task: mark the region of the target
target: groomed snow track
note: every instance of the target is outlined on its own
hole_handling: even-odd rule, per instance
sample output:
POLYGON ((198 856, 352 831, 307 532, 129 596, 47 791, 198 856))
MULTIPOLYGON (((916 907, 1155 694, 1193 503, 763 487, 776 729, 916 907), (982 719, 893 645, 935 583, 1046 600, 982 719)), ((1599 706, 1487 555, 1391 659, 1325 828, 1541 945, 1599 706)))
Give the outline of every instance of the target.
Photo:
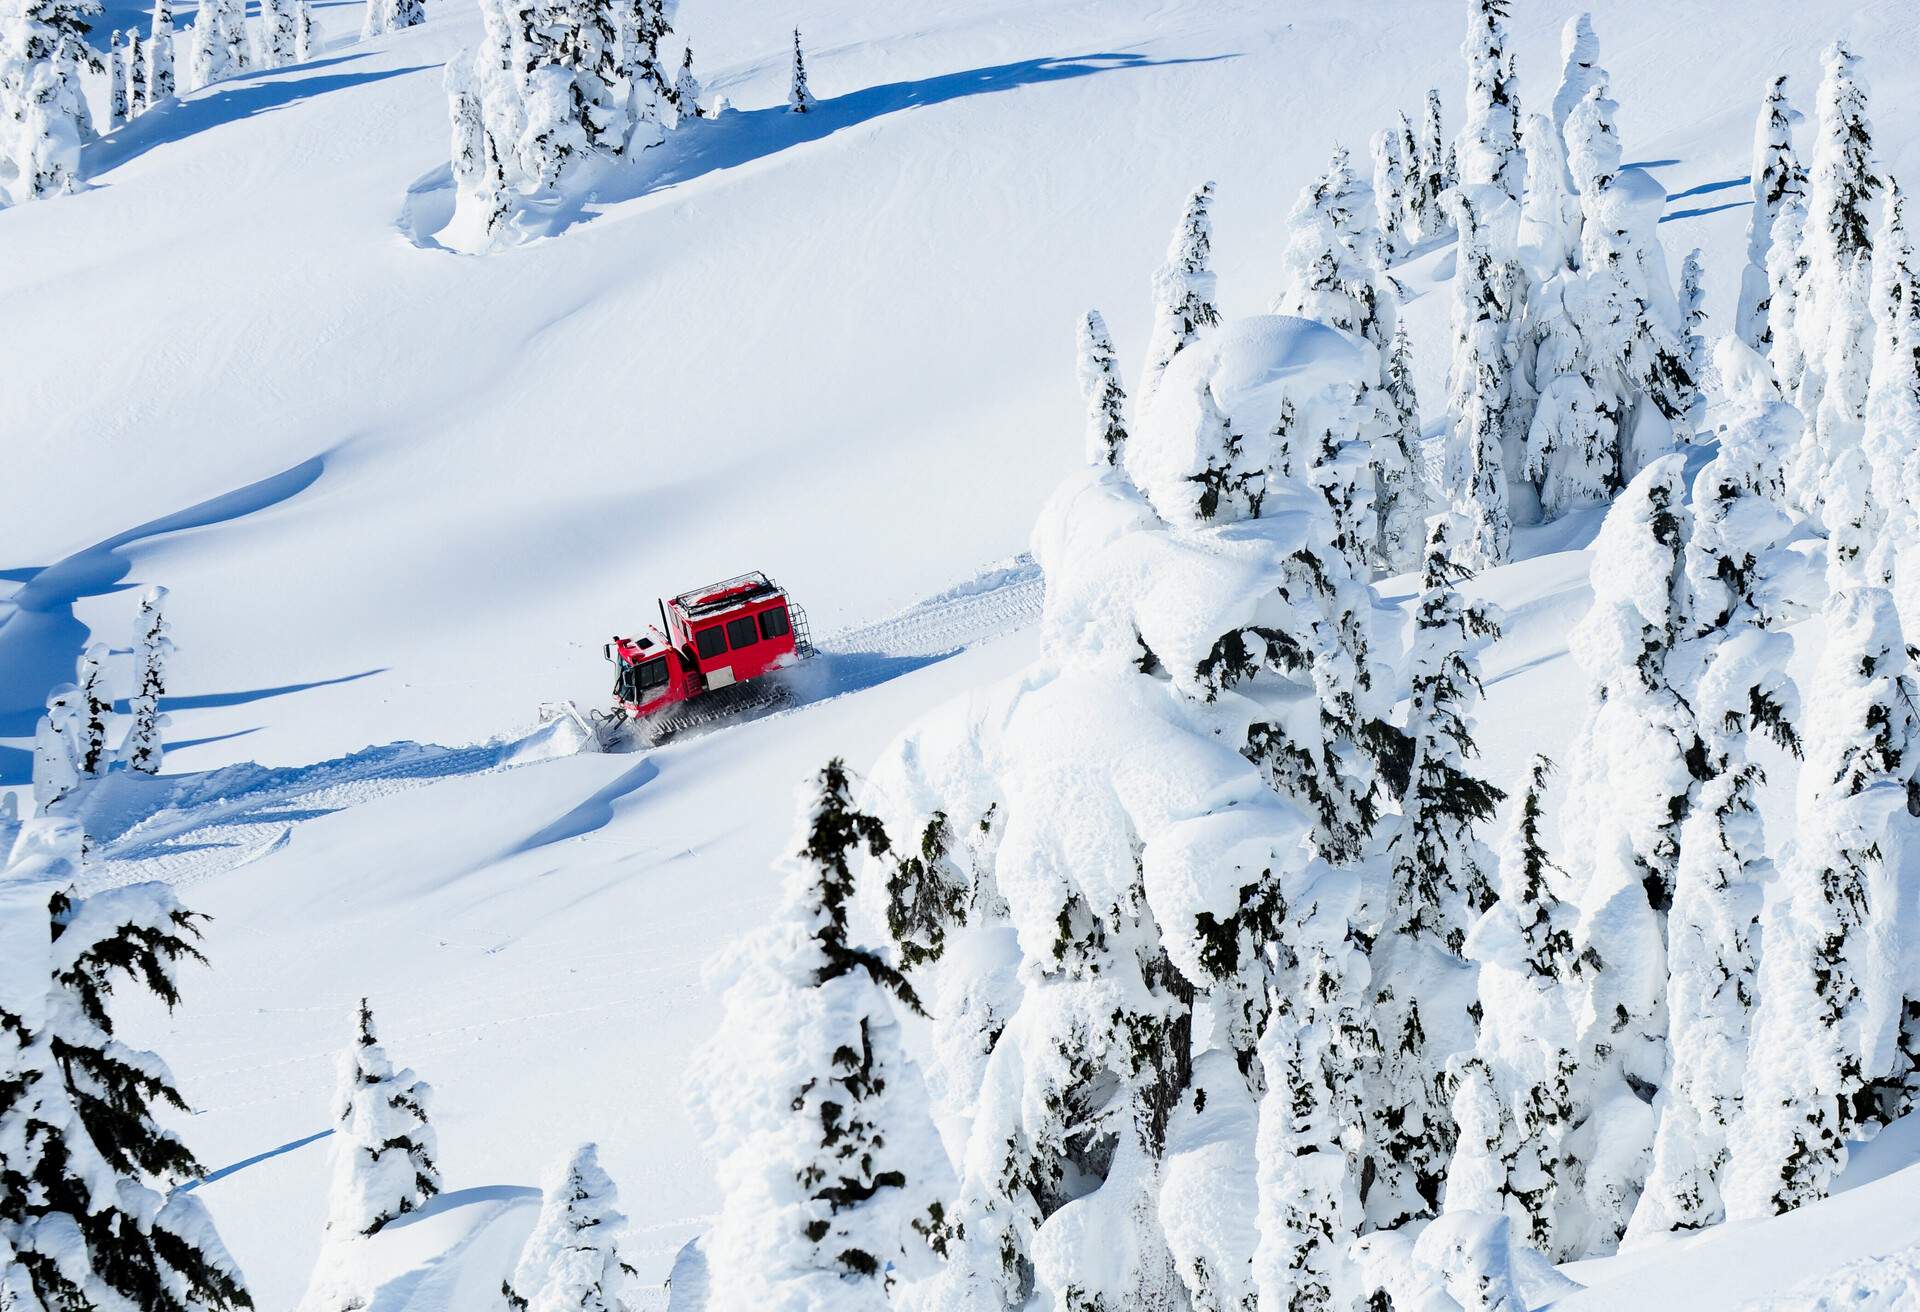
MULTIPOLYGON (((248 762, 200 774, 143 779, 116 772, 91 789, 75 815, 86 827, 93 845, 83 890, 156 879, 181 886, 247 864, 277 849, 303 821, 454 777, 502 771, 572 754, 583 747, 582 737, 564 720, 478 744, 454 747, 404 742, 366 748, 343 757, 304 766, 272 768, 248 762)), ((1023 555, 985 569, 974 578, 881 620, 846 630, 822 642, 817 657, 794 670, 792 696, 741 718, 679 728, 674 741, 733 729, 760 717, 800 713, 816 702, 855 693, 971 646, 1019 631, 1038 620, 1043 592, 1041 572, 1030 556, 1023 555)))

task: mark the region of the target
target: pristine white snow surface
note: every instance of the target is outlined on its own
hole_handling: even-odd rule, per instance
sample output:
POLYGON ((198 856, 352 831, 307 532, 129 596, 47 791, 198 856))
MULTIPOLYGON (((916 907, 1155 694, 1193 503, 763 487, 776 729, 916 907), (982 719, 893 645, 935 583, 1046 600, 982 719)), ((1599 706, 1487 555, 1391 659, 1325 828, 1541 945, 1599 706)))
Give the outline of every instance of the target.
MULTIPOLYGON (((1187 191, 1217 180, 1215 266, 1227 318, 1266 312, 1277 289, 1287 210, 1337 141, 1351 148, 1437 85, 1457 127, 1463 6, 1455 0, 791 0, 683 0, 679 23, 708 89, 739 112, 691 127, 558 237, 480 259, 432 248, 449 150, 441 65, 478 34, 471 0, 432 0, 426 26, 360 44, 358 4, 319 6, 326 42, 311 64, 219 83, 88 148, 89 193, 0 212, 0 293, 10 386, 0 391, 0 789, 24 785, 34 717, 88 640, 109 642, 123 696, 138 588, 166 584, 175 642, 166 777, 102 791, 98 880, 171 879, 213 921, 177 1014, 129 1005, 128 1034, 169 1059, 195 1112, 182 1131, 214 1175, 201 1188, 264 1310, 295 1304, 321 1245, 332 1062, 367 994, 391 1057, 432 1082, 448 1196, 377 1240, 385 1312, 470 1309, 499 1286, 538 1207, 529 1185, 581 1139, 598 1140, 652 1283, 708 1221, 716 1196, 681 1107, 684 1064, 720 1014, 701 967, 771 910, 795 782, 836 752, 863 770, 913 718, 1032 659, 1038 578, 1024 552, 1038 509, 1082 453, 1071 331, 1088 306, 1102 308, 1129 368, 1146 344, 1149 281, 1187 191), (656 596, 756 567, 791 587, 831 652, 796 710, 636 755, 573 755, 553 732, 527 736, 539 701, 604 699, 603 640, 647 621, 656 596), (817 114, 783 113, 789 28, 803 27, 817 114)), ((1920 185, 1920 28, 1909 0, 1593 5, 1627 154, 1665 187, 1668 253, 1705 248, 1711 332, 1728 329, 1741 268, 1751 124, 1767 77, 1784 72, 1809 108, 1822 44, 1844 32, 1865 55, 1881 164, 1920 185)), ((1920 1172, 1903 1125, 1854 1166, 1855 1190, 1790 1218, 1691 1237, 1575 1268, 1571 1309, 1730 1308, 1816 1278, 1799 1308, 1917 1306, 1843 1293, 1913 1284, 1913 1263, 1838 1276, 1832 1268, 1920 1241, 1920 1172)), ((1561 758, 1583 706, 1565 638, 1584 610, 1592 511, 1516 537, 1522 559, 1477 585, 1507 610, 1479 736, 1491 774, 1509 786, 1536 750, 1561 758)), ((1451 247, 1401 266, 1427 418, 1438 417, 1451 247)), ((1548 103, 1570 0, 1528 0, 1509 20, 1528 104, 1548 103)), ((1811 668, 1819 636, 1802 625, 1795 668, 1811 668)))

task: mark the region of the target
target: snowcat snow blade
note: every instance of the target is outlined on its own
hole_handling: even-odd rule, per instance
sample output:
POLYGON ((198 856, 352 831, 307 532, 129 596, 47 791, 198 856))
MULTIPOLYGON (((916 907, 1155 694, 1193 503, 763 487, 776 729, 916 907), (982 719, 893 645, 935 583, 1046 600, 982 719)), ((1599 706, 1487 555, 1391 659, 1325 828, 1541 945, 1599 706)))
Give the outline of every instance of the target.
POLYGON ((538 723, 544 726, 559 721, 565 721, 573 727, 581 739, 582 750, 606 751, 607 741, 597 721, 583 714, 571 700, 557 702, 542 703, 538 708, 538 723))

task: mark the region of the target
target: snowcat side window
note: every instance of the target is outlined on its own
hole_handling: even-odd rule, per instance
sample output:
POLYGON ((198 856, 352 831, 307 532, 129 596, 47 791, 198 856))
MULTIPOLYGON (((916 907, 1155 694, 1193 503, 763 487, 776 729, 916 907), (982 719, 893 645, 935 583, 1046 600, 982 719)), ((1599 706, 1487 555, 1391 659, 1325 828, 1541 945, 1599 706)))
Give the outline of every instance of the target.
POLYGON ((639 664, 636 668, 638 672, 638 686, 644 693, 665 687, 670 679, 665 657, 657 657, 639 664))
POLYGON ((737 650, 752 645, 758 641, 756 622, 752 616, 745 616, 729 622, 726 627, 728 641, 731 648, 737 650))
POLYGON ((763 639, 772 639, 786 636, 790 630, 788 611, 783 607, 777 607, 761 613, 759 617, 759 631, 763 639))
POLYGON ((724 653, 726 649, 725 635, 721 626, 716 625, 697 632, 695 636, 697 650, 701 659, 710 659, 724 653))

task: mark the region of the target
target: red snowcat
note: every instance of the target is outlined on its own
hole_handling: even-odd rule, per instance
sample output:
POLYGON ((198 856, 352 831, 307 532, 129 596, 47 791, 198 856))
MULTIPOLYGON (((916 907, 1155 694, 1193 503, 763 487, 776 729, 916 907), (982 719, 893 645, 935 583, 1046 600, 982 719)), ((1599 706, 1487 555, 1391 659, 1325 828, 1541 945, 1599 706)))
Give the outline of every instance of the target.
POLYGON ((612 729, 631 717, 651 741, 658 741, 690 727, 783 701, 786 690, 768 675, 813 654, 805 613, 779 585, 757 571, 687 592, 660 602, 660 626, 649 625, 639 636, 614 638, 603 650, 616 669, 612 729))

